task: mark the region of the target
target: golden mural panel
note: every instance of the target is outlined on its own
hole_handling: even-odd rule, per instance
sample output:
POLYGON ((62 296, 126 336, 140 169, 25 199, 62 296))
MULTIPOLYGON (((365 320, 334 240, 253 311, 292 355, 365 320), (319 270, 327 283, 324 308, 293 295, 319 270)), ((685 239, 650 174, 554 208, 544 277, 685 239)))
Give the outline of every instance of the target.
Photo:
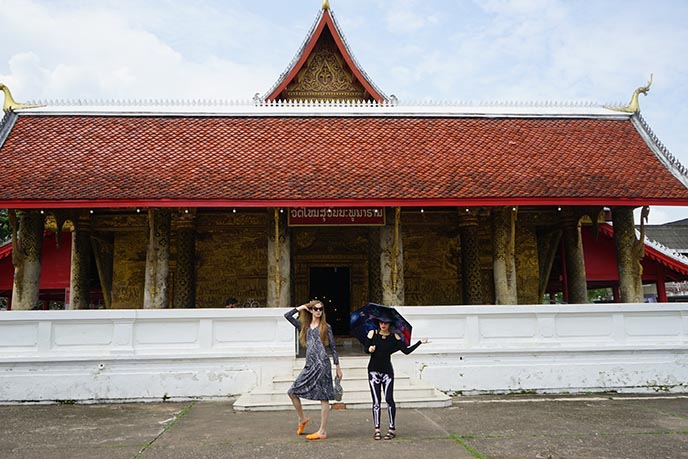
POLYGON ((196 249, 196 307, 224 307, 225 299, 230 296, 237 298, 241 306, 264 307, 267 301, 267 233, 264 225, 255 227, 238 227, 209 231, 201 231, 197 232, 196 249))
POLYGON ((115 234, 114 243, 114 258, 112 292, 112 309, 138 309, 143 307, 146 255, 147 234, 144 230, 135 232, 121 232, 115 234))
POLYGON ((407 212, 402 214, 402 231, 404 255, 404 269, 405 301, 406 305, 441 305, 462 304, 460 281, 460 243, 458 239, 458 219, 455 212, 407 212))
POLYGON ((538 304, 543 301, 539 297, 539 270, 538 255, 537 238, 535 230, 533 226, 529 224, 520 224, 517 221, 516 242, 516 248, 515 255, 516 259, 517 285, 518 300, 519 304, 538 304))

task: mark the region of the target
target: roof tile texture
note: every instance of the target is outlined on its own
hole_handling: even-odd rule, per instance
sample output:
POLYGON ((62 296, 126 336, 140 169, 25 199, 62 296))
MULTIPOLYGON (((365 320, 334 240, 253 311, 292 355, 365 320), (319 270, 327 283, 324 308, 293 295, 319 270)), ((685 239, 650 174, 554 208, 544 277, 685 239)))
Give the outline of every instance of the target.
POLYGON ((0 152, 4 172, 0 200, 160 200, 307 200, 380 199, 589 198, 688 199, 688 191, 660 162, 628 120, 423 117, 193 117, 98 116, 20 116, 0 152))

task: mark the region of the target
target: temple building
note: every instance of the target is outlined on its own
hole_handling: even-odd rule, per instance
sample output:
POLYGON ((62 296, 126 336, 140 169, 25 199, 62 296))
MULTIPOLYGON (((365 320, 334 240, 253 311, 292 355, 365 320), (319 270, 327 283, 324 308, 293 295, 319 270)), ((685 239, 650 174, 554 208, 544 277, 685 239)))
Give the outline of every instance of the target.
POLYGON ((642 228, 636 233, 633 209, 658 205, 688 206, 688 176, 685 169, 664 147, 641 116, 637 97, 648 92, 651 84, 638 88, 626 108, 586 104, 548 104, 408 105, 378 88, 354 58, 326 1, 304 43, 275 85, 249 103, 215 102, 206 104, 139 102, 20 104, 5 87, 4 117, 0 124, 0 151, 5 181, 0 189, 0 208, 7 208, 12 228, 12 245, 0 258, 12 261, 12 273, 1 270, 0 288, 8 293, 11 273, 11 310, 34 309, 48 278, 68 284, 66 303, 74 310, 100 303, 106 308, 218 308, 229 295, 250 307, 285 307, 318 296, 333 309, 328 314, 337 334, 348 334, 348 313, 371 301, 391 305, 509 305, 542 303, 545 295, 563 291, 567 303, 588 303, 588 288, 613 287, 616 302, 643 302, 643 283, 687 280, 686 258, 662 255, 661 249, 647 249, 642 228))

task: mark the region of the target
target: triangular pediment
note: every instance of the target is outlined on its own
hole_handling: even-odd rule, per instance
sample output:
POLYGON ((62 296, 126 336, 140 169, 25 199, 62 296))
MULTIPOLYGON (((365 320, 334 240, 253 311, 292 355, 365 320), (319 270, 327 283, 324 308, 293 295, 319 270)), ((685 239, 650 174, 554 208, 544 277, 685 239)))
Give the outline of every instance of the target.
POLYGON ((314 100, 318 101, 329 100, 375 101, 382 102, 387 98, 372 83, 357 64, 345 43, 329 9, 323 9, 315 26, 307 38, 306 42, 288 69, 264 99, 269 100, 314 100))

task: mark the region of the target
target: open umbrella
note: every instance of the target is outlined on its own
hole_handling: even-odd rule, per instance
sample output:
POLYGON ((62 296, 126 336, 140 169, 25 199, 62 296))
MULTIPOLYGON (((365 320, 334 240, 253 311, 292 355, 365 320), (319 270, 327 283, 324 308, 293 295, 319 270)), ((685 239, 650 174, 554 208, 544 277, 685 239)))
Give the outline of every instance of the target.
POLYGON ((357 310, 350 313, 350 328, 351 332, 361 343, 365 344, 367 339, 368 332, 378 328, 377 319, 382 318, 391 319, 392 331, 400 336, 403 342, 406 346, 410 345, 412 327, 408 321, 394 308, 373 303, 368 303, 367 305, 357 310))

